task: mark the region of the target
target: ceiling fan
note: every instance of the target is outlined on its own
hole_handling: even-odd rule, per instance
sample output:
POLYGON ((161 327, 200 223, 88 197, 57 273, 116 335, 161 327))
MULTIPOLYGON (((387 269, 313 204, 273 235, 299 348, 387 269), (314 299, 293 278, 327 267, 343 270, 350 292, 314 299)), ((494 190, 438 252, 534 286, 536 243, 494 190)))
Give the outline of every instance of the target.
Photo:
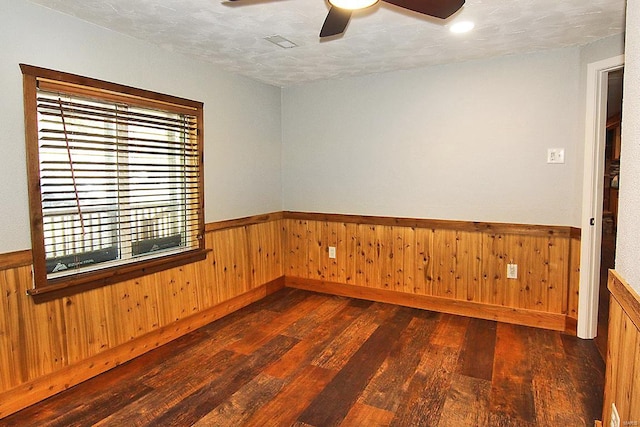
MULTIPOLYGON (((466 0, 328 0, 331 6, 320 32, 319 37, 323 38, 337 35, 344 32, 348 24, 353 11, 363 9, 374 5, 379 1, 383 1, 418 13, 443 19, 446 19, 460 9, 464 4, 466 0)), ((231 1, 241 1, 239 0, 228 0, 231 1)))

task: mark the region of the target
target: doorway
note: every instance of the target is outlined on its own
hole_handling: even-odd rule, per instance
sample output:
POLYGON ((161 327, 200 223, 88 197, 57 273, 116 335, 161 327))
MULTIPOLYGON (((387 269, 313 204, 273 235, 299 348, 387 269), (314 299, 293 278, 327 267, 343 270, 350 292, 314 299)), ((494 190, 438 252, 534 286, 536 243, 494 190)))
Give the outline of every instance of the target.
MULTIPOLYGON (((578 320, 577 336, 584 339, 594 339, 598 333, 598 320, 602 250, 603 213, 605 180, 605 164, 607 128, 607 114, 609 74, 615 79, 616 72, 622 70, 624 65, 624 54, 589 64, 587 70, 587 88, 585 126, 585 141, 581 235, 581 250, 578 320)), ((605 227, 610 226, 608 221, 605 227)))
POLYGON ((608 335, 609 301, 610 295, 607 288, 608 276, 608 270, 615 268, 615 253, 618 217, 618 198, 621 144, 621 123, 623 88, 623 78, 624 68, 608 72, 606 118, 603 188, 603 203, 600 266, 599 295, 596 345, 602 357, 606 360, 606 352, 608 335))

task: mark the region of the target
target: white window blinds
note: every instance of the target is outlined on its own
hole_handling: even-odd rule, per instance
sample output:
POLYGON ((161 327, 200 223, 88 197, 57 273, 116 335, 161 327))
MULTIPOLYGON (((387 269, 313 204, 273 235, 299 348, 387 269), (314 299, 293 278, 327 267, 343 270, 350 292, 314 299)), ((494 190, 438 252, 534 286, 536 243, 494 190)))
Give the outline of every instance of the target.
POLYGON ((100 99, 57 91, 37 89, 38 150, 40 170, 40 189, 47 278, 52 278, 117 265, 139 259, 152 258, 160 255, 186 251, 199 248, 199 193, 198 189, 200 169, 196 117, 182 112, 130 105, 119 100, 100 99))

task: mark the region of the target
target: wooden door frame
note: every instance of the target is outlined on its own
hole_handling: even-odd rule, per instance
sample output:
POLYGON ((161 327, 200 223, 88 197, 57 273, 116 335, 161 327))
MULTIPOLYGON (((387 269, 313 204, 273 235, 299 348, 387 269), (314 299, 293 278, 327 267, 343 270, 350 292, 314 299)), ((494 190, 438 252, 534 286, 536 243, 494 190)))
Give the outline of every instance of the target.
POLYGON ((592 339, 597 335, 598 312, 602 230, 604 155, 606 144, 606 119, 608 76, 609 72, 615 71, 624 67, 624 54, 588 64, 587 71, 587 79, 585 129, 582 212, 581 229, 581 251, 579 297, 577 334, 579 338, 592 339))

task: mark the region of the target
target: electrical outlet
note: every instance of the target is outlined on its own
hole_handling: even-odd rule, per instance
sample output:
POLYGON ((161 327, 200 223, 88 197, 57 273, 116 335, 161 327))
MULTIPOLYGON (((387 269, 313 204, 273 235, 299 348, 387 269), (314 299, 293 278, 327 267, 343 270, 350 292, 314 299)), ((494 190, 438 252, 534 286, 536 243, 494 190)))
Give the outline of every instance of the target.
POLYGON ((329 258, 331 259, 335 259, 336 257, 336 247, 330 246, 329 245, 328 250, 329 258))
POLYGON ((518 277, 518 268, 517 264, 508 264, 507 267, 507 279, 517 279, 518 277))
POLYGON ((620 417, 616 408, 615 403, 612 403, 612 411, 611 416, 610 427, 619 427, 621 426, 620 417))

